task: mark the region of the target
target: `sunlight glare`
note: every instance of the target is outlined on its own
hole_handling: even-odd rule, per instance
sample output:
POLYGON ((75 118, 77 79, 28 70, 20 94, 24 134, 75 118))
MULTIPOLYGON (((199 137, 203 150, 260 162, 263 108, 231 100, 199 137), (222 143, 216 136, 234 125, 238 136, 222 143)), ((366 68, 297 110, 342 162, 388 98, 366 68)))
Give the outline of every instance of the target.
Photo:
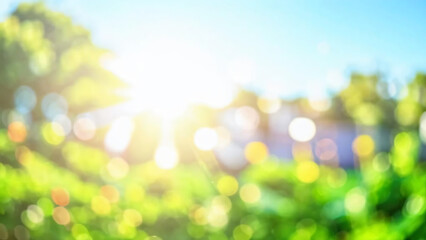
POLYGON ((124 151, 127 147, 131 139, 132 133, 134 128, 134 124, 131 118, 127 117, 120 117, 114 121, 105 138, 105 145, 108 150, 115 153, 120 153, 124 151))
POLYGON ((140 110, 153 110, 158 112, 171 118, 179 115, 191 104, 199 104, 206 105, 213 108, 222 108, 230 104, 235 95, 234 85, 232 83, 218 67, 214 54, 198 45, 189 43, 178 39, 160 38, 151 39, 144 44, 145 48, 142 56, 138 55, 131 59, 117 61, 111 68, 128 80, 131 85, 131 89, 126 95, 136 102, 140 110), (137 66, 133 64, 137 62, 137 66))
POLYGON ((198 149, 206 151, 211 150, 215 147, 218 142, 218 136, 217 132, 213 129, 209 128, 201 128, 196 131, 196 132, 194 136, 194 142, 198 149))
POLYGON ((315 136, 316 132, 316 128, 315 124, 311 119, 302 117, 299 117, 292 120, 289 126, 289 133, 292 138, 297 141, 301 142, 305 142, 309 141, 315 136))
POLYGON ((162 136, 162 141, 156 150, 154 158, 157 166, 162 169, 171 169, 175 167, 179 161, 179 155, 173 140, 174 140, 174 133, 173 124, 170 119, 163 119, 162 136))
POLYGON ((178 158, 178 154, 176 148, 172 145, 162 145, 157 148, 157 149, 155 153, 155 161, 158 167, 162 169, 170 169, 174 168, 177 164, 179 159, 178 158))

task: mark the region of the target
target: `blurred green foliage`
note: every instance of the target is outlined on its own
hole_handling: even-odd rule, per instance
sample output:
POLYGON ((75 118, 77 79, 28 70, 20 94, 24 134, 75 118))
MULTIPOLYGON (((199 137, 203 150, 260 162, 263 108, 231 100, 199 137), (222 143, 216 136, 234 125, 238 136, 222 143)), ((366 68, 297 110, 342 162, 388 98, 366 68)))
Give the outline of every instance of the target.
MULTIPOLYGON (((367 76, 353 73, 350 84, 334 97, 331 108, 322 115, 364 126, 386 126, 392 130, 391 149, 386 152, 379 152, 359 160, 359 168, 349 169, 300 161, 285 162, 272 156, 262 163, 251 165, 239 172, 227 172, 220 167, 212 153, 202 152, 182 152, 184 163, 171 170, 160 170, 150 158, 158 138, 158 126, 139 129, 152 139, 135 136, 129 147, 127 162, 97 146, 102 136, 97 136, 92 142, 84 143, 74 138, 53 138, 39 104, 34 109, 25 142, 11 133, 8 117, 14 108, 14 92, 22 85, 31 86, 39 100, 49 92, 57 92, 67 100, 69 116, 117 103, 123 100, 114 91, 126 85, 101 66, 101 59, 107 52, 94 46, 86 29, 73 24, 69 17, 47 10, 43 4, 21 4, 12 15, 0 25, 0 108, 3 118, 0 131, 0 239, 183 239, 372 239, 426 239, 426 166, 420 155, 423 145, 419 130, 419 120, 426 107, 426 75, 420 74, 404 89, 404 95, 393 98, 383 91, 386 87, 379 75, 367 76), (141 143, 149 148, 140 149, 141 143)), ((256 95, 242 90, 234 105, 256 105, 256 95)), ((217 112, 200 107, 192 109, 194 116, 203 116, 205 122, 212 122, 217 112)), ((184 148, 186 135, 182 132, 178 137, 178 148, 184 148)), ((308 112, 313 110, 305 108, 303 98, 291 103, 308 112)), ((156 121, 143 116, 146 126, 156 121)), ((181 123, 184 129, 192 127, 187 123, 181 123)))
POLYGON ((8 19, 0 24, 0 79, 2 79, 2 86, 0 90, 0 107, 5 108, 10 107, 13 102, 12 94, 17 87, 24 84, 33 88, 39 97, 51 92, 56 92, 65 96, 69 103, 70 109, 74 112, 86 111, 98 107, 107 106, 120 100, 116 93, 116 89, 126 85, 120 80, 101 66, 100 61, 107 51, 93 45, 90 39, 90 33, 82 27, 74 25, 69 17, 46 9, 42 3, 35 4, 21 4, 8 19), (97 94, 93 94, 96 90, 97 94))

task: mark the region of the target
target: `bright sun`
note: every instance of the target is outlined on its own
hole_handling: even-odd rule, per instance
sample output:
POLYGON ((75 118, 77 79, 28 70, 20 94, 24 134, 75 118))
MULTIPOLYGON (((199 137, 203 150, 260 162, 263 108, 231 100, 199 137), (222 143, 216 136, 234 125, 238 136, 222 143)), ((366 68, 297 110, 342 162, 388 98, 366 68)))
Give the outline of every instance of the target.
POLYGON ((195 104, 203 104, 215 108, 222 108, 229 104, 234 97, 235 89, 233 84, 226 75, 225 71, 219 69, 218 65, 215 61, 213 55, 199 47, 182 42, 173 41, 169 39, 164 40, 158 39, 155 41, 148 42, 143 52, 138 58, 127 59, 126 64, 121 64, 124 69, 117 69, 120 71, 127 71, 131 88, 128 94, 133 101, 143 110, 147 109, 157 111, 169 117, 175 116, 181 113, 188 105, 195 104))
MULTIPOLYGON (((154 158, 158 167, 164 169, 171 169, 178 163, 179 159, 173 140, 173 123, 177 117, 181 115, 188 106, 200 104, 209 106, 213 108, 222 108, 231 103, 235 94, 234 84, 227 75, 226 71, 220 69, 219 65, 215 62, 213 54, 204 50, 196 45, 186 43, 186 41, 179 42, 168 38, 164 40, 158 39, 146 43, 141 55, 119 60, 111 69, 130 84, 130 89, 126 94, 131 100, 131 106, 135 107, 137 111, 154 111, 162 117, 162 140, 156 151, 154 158)), ((121 138, 110 137, 112 143, 121 138)))

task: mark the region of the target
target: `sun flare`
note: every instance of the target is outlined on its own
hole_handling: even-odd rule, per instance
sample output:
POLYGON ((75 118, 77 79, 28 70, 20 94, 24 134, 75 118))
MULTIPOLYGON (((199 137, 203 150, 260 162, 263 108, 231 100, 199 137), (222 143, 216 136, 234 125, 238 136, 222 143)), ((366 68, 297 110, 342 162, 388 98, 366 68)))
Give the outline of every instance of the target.
POLYGON ((206 105, 213 108, 222 108, 230 104, 235 95, 236 89, 234 83, 231 79, 226 71, 221 70, 215 60, 214 54, 194 44, 168 39, 157 39, 149 41, 144 44, 143 53, 139 56, 132 58, 126 57, 127 60, 118 59, 112 67, 118 74, 124 73, 130 84, 130 89, 125 94, 142 110, 153 110, 168 118, 173 118, 182 113, 188 106, 196 104, 206 105))

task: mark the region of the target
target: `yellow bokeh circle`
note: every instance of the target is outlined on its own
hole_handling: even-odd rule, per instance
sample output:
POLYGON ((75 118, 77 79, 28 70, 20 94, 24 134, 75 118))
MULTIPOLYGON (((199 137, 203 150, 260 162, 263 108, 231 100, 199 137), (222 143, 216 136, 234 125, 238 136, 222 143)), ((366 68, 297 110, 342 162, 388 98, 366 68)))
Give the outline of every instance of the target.
POLYGON ((217 184, 217 188, 220 193, 221 194, 225 196, 230 196, 234 194, 238 191, 238 182, 234 177, 230 176, 224 176, 220 178, 217 184))
POLYGON ((311 183, 317 180, 320 174, 319 168, 317 164, 315 162, 311 161, 302 161, 297 164, 296 175, 297 173, 297 178, 302 182, 307 183, 311 183))
POLYGON ((244 151, 246 159, 251 163, 254 164, 260 163, 266 160, 268 156, 268 149, 266 145, 264 143, 260 142, 252 142, 248 144, 247 144, 244 151))
POLYGON ((246 184, 242 186, 239 193, 240 197, 244 202, 249 203, 254 203, 258 202, 261 196, 261 192, 258 186, 254 184, 246 184))
POLYGON ((360 135, 355 139, 353 143, 352 148, 355 154, 360 157, 367 157, 371 155, 374 151, 375 147, 374 140, 368 135, 360 135))

